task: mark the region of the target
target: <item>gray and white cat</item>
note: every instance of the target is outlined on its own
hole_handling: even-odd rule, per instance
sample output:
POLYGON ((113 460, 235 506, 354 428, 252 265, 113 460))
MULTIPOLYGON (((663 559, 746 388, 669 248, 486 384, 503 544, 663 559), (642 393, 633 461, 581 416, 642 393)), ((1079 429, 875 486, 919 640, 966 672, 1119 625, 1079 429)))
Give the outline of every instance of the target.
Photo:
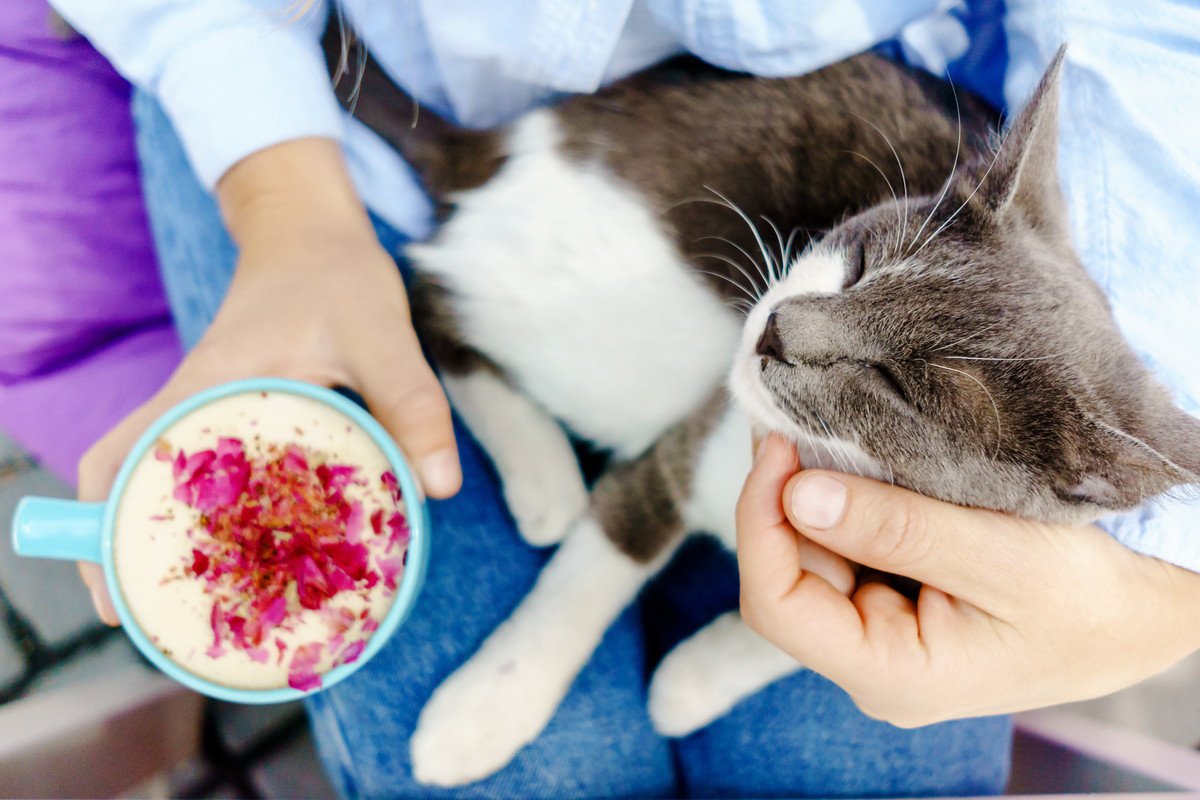
MULTIPOLYGON (((497 771, 539 734, 611 623, 691 532, 708 532, 733 547, 735 500, 750 463, 750 427, 777 429, 797 441, 804 463, 877 477, 944 500, 1046 520, 1083 523, 1196 479, 1200 468, 1200 424, 1176 409, 1121 337, 1106 304, 1072 250, 1056 171, 1059 53, 1028 105, 993 150, 993 115, 984 103, 925 75, 866 54, 799 78, 763 79, 720 71, 687 59, 671 62, 589 95, 528 113, 501 131, 466 131, 419 111, 373 67, 362 76, 355 113, 403 152, 440 204, 441 226, 432 240, 406 250, 415 270, 414 315, 457 409, 494 462, 512 513, 530 544, 560 545, 524 601, 427 702, 411 744, 415 776, 423 782, 459 786, 497 771), (589 496, 563 426, 616 456, 589 496), (826 232, 798 253, 794 231, 826 232), (760 239, 759 221, 776 230, 760 239)), ((761 687, 801 668, 729 612, 668 653, 651 681, 648 709, 658 730, 673 737, 697 730, 761 687)))

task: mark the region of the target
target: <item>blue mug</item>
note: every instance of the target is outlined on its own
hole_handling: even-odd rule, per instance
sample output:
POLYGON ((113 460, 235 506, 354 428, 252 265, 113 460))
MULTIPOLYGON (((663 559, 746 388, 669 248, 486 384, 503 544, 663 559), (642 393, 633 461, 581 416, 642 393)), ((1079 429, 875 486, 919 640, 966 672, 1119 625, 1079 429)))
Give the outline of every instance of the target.
POLYGON ((429 556, 429 524, 426 505, 410 464, 382 426, 363 409, 336 392, 314 385, 290 380, 265 378, 244 380, 216 386, 187 399, 156 420, 140 438, 122 464, 107 502, 93 503, 27 496, 18 503, 13 524, 13 545, 17 555, 101 563, 107 585, 123 629, 145 657, 168 676, 205 695, 232 702, 262 704, 292 701, 334 685, 356 672, 380 650, 409 614, 423 583, 429 556), (197 676, 165 656, 142 631, 125 602, 116 579, 113 557, 113 531, 119 500, 134 469, 171 425, 207 403, 235 394, 269 392, 297 395, 323 403, 351 419, 374 440, 389 462, 403 492, 410 531, 406 565, 390 609, 356 661, 336 667, 322 675, 322 687, 307 691, 292 688, 246 689, 228 687, 197 676))

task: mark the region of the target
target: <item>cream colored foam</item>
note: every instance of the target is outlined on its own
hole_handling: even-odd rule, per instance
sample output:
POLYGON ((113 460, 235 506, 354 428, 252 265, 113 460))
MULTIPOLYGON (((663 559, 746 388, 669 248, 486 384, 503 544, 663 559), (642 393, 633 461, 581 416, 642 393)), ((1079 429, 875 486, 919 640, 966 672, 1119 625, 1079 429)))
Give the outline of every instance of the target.
MULTIPOLYGON (((229 646, 225 655, 214 659, 205 654, 213 639, 210 624, 211 601, 200 578, 164 579, 183 574, 182 567, 190 562, 193 543, 186 532, 196 524, 198 513, 173 497, 172 464, 154 459, 153 447, 131 475, 117 511, 114 538, 114 560, 117 579, 126 602, 141 628, 169 658, 198 676, 231 687, 254 689, 286 687, 290 654, 299 643, 328 640, 327 625, 314 611, 303 610, 295 632, 277 630, 265 642, 271 657, 261 664, 229 646), (276 634, 289 646, 283 664, 276 664, 276 634)), ((204 406, 177 422, 162 437, 175 453, 180 447, 189 454, 216 446, 218 436, 240 438, 251 458, 267 444, 297 444, 328 454, 328 462, 357 466, 369 480, 368 487, 350 486, 345 491, 346 498, 362 502, 367 519, 377 508, 394 509, 395 505, 379 483, 379 475, 391 468, 382 452, 363 430, 342 414, 314 400, 288 394, 255 392, 220 399, 204 406)), ((341 592, 329 601, 333 607, 346 607, 357 615, 369 604, 371 617, 381 622, 393 599, 381 581, 370 592, 369 603, 351 592, 341 592)), ((327 646, 317 672, 330 669, 327 646)), ((363 543, 372 533, 367 525, 363 543)))

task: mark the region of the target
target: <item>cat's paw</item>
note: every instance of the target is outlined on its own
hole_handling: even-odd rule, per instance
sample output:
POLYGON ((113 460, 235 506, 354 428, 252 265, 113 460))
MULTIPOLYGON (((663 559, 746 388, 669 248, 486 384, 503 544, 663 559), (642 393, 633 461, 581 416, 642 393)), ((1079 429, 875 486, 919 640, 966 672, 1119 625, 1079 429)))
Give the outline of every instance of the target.
POLYGON ((412 773, 419 783, 447 787, 460 786, 486 778, 504 768, 522 747, 536 738, 548 722, 558 704, 554 695, 548 696, 536 670, 522 669, 516 661, 501 663, 477 655, 449 678, 437 689, 421 713, 411 741, 412 773))
POLYGON ((751 630, 735 610, 724 614, 678 645, 662 660, 651 681, 648 703, 650 716, 655 727, 662 734, 673 737, 685 736, 704 727, 730 711, 736 704, 768 685, 802 669, 795 659, 751 630))
POLYGON ((547 453, 545 458, 530 456, 523 458, 519 466, 514 465, 505 470, 502 475, 504 494, 509 509, 524 540, 533 546, 543 547, 559 543, 573 524, 587 512, 589 501, 588 491, 572 455, 568 463, 547 453))
POLYGON ((713 661, 697 658, 685 648, 677 649, 666 656, 655 672, 648 693, 648 711, 655 729, 661 734, 668 737, 686 736, 704 727, 729 711, 740 698, 722 690, 719 676, 713 674, 713 661))

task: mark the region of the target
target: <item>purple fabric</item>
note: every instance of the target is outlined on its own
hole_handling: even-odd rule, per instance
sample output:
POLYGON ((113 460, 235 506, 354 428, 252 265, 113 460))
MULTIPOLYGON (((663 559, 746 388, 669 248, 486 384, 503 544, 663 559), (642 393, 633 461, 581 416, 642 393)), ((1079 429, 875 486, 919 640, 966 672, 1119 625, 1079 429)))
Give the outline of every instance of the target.
POLYGON ((6 0, 0 19, 0 427, 58 474, 73 482, 77 459, 88 446, 161 385, 182 356, 158 274, 141 195, 128 106, 130 89, 104 59, 79 37, 65 42, 51 30, 45 0, 6 0))

